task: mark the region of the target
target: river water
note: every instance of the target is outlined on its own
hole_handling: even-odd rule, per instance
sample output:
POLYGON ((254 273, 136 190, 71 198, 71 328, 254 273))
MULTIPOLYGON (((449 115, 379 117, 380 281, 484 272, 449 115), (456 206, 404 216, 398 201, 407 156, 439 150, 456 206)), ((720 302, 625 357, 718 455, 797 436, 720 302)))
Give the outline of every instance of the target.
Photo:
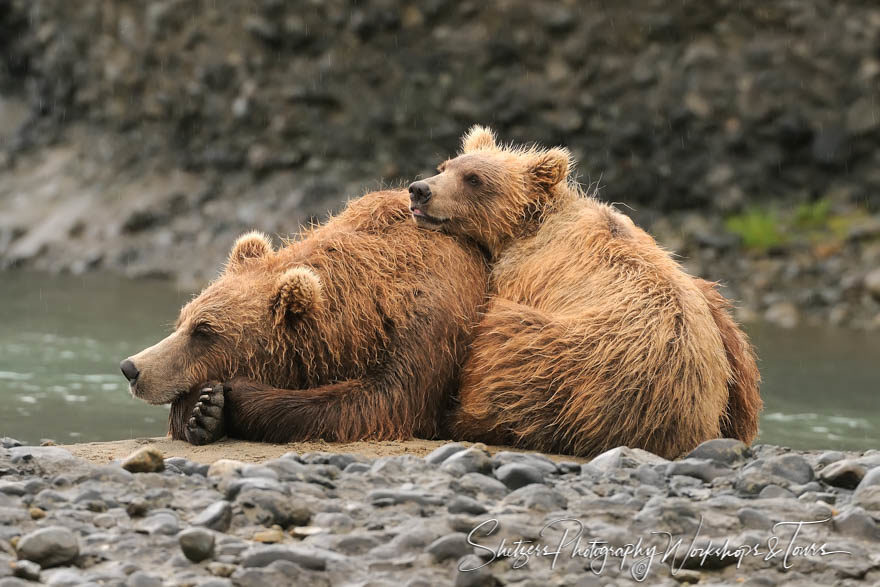
MULTIPOLYGON (((169 332, 180 306, 192 295, 162 281, 134 281, 110 275, 58 276, 21 272, 0 272, 0 435, 32 442, 47 438, 63 443, 163 435, 167 425, 167 408, 147 405, 131 397, 117 365, 121 359, 149 346, 169 332)), ((759 441, 805 449, 855 449, 880 448, 880 406, 875 398, 880 385, 880 335, 832 329, 807 329, 785 330, 764 326, 748 328, 757 347, 764 381, 762 392, 766 405, 762 418, 759 441)))

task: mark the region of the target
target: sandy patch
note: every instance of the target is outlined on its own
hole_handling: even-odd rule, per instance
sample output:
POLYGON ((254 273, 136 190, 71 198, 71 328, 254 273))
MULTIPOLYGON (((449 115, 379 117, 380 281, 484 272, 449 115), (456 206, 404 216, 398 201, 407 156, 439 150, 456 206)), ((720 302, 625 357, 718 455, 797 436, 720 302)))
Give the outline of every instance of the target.
MULTIPOLYGON (((280 444, 259 443, 234 440, 224 440, 207 446, 194 446, 182 441, 174 441, 167 437, 133 439, 107 442, 96 442, 67 445, 63 447, 76 456, 101 464, 123 458, 140 447, 151 444, 160 450, 166 457, 183 457, 201 463, 211 463, 220 459, 233 459, 245 462, 260 462, 277 457, 287 452, 305 453, 318 451, 356 454, 371 458, 407 454, 423 457, 449 441, 435 441, 415 439, 404 441, 368 441, 348 443, 329 443, 321 441, 280 444)), ((548 455, 551 459, 584 462, 586 460, 561 455, 548 455)), ((488 451, 494 453, 503 450, 515 450, 508 447, 489 446, 488 451)))

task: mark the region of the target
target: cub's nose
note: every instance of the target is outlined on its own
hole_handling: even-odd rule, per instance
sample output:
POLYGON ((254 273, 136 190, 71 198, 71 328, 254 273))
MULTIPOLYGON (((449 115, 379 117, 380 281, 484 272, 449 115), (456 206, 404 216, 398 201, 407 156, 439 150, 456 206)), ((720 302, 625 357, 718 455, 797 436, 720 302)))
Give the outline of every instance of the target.
POLYGON ((431 199, 432 195, 430 186, 424 181, 416 181, 409 186, 409 190, 411 201, 413 205, 422 205, 426 203, 431 199))
POLYGON ((133 362, 128 359, 124 359, 120 364, 120 368, 123 374, 130 383, 134 383, 139 375, 139 371, 133 362))

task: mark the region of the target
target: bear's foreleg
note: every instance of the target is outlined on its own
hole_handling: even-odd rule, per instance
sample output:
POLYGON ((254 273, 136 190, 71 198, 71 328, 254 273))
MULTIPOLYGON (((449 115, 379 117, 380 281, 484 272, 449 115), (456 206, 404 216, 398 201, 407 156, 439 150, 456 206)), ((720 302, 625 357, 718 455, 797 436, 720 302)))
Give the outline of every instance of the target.
POLYGON ((355 379, 314 388, 293 390, 275 388, 246 379, 238 378, 226 383, 224 414, 227 435, 234 438, 280 443, 314 439, 321 439, 333 442, 348 442, 367 439, 378 440, 406 439, 413 436, 415 419, 407 402, 387 384, 379 380, 355 379))

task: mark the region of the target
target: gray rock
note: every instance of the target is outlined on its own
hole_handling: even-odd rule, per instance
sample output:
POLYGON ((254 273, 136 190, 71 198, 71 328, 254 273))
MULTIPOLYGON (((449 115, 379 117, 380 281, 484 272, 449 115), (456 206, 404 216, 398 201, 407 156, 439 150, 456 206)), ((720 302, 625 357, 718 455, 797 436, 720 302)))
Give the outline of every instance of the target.
POLYGON ((21 496, 28 493, 24 483, 20 482, 0 481, 0 494, 3 494, 13 496, 21 496))
POLYGON ((762 499, 785 498, 792 498, 796 497, 794 493, 789 490, 774 484, 769 484, 760 491, 758 497, 762 499))
POLYGON ((817 459, 817 464, 822 467, 826 466, 834 462, 844 459, 845 457, 844 453, 837 451, 826 451, 817 459))
POLYGON ((431 555, 439 562, 452 558, 457 559, 473 551, 473 547, 468 543, 466 534, 457 532, 437 539, 427 546, 426 551, 431 555))
POLYGON ((474 554, 469 554, 458 560, 455 567, 455 572, 454 587, 494 587, 498 582, 492 574, 488 564, 474 554))
MULTIPOLYGON (((241 507, 247 519, 254 523, 268 526, 274 524, 284 527, 292 525, 299 526, 306 525, 312 516, 312 511, 305 503, 299 500, 292 500, 287 496, 274 491, 249 490, 241 493, 237 498, 235 504, 241 507)), ((307 487, 312 487, 303 483, 307 487)))
POLYGON ((790 481, 797 484, 805 484, 814 480, 815 476, 812 466, 807 462, 805 458, 796 454, 789 454, 767 459, 764 467, 770 474, 790 481))
POLYGON ((190 528, 179 533, 178 540, 182 551, 186 558, 197 563, 212 557, 213 556, 215 540, 214 534, 210 531, 202 528, 190 528))
POLYGON ((717 478, 733 474, 733 470, 724 465, 719 464, 719 461, 689 457, 683 460, 671 462, 666 469, 666 476, 680 475, 684 475, 700 479, 706 483, 710 483, 717 478))
MULTIPOLYGON (((493 465, 497 468, 504 465, 512 463, 518 463, 527 465, 539 470, 542 474, 547 475, 556 474, 560 472, 560 468, 551 460, 545 455, 538 453, 523 453, 508 451, 501 451, 492 456, 493 465)), ((573 465, 575 470, 580 470, 580 464, 570 463, 568 464, 573 465)))
POLYGON ((872 486, 880 486, 880 467, 871 469, 869 472, 868 471, 858 485, 857 490, 860 491, 872 486))
POLYGON ((194 517, 190 523, 194 526, 199 526, 206 527, 221 532, 225 532, 229 527, 232 515, 232 509, 229 502, 221 500, 210 505, 194 517))
POLYGON ((276 479, 264 477, 248 477, 246 478, 233 478, 224 482, 226 499, 232 501, 244 490, 254 490, 271 491, 286 495, 288 493, 285 487, 276 479))
POLYGON ((60 470, 78 467, 82 470, 87 470, 91 468, 91 464, 82 459, 76 457, 66 450, 56 446, 21 446, 8 449, 13 463, 25 462, 32 459, 37 461, 45 468, 53 470, 60 470))
POLYGON ((6 449, 18 447, 22 446, 21 442, 13 438, 7 436, 0 438, 0 447, 6 449))
POLYGON ((304 480, 308 470, 308 466, 295 459, 281 457, 283 458, 273 459, 265 462, 264 466, 272 470, 276 473, 276 478, 286 481, 297 480, 304 480))
POLYGON ((71 563, 79 554, 79 542, 76 535, 69 529, 61 526, 51 526, 28 533, 20 539, 17 548, 19 558, 32 561, 45 568, 71 563))
POLYGON ((344 470, 345 473, 354 474, 358 473, 362 473, 370 470, 371 466, 366 463, 355 462, 348 465, 344 470))
POLYGON ((736 439, 726 438, 719 438, 703 442, 687 455, 688 458, 706 459, 726 465, 731 466, 741 463, 751 456, 751 450, 742 442, 736 439))
POLYGON ((537 483, 539 484, 544 482, 544 474, 537 468, 527 464, 513 462, 501 466, 495 470, 495 477, 509 488, 515 490, 530 484, 537 483))
POLYGON ((749 495, 758 495, 763 488, 772 483, 772 480, 770 476, 758 469, 742 469, 734 482, 734 486, 740 494, 749 495))
POLYGON ((447 508, 448 512, 452 514, 462 513, 464 514, 479 515, 484 513, 488 510, 485 506, 476 500, 467 496, 457 495, 448 503, 447 508))
POLYGON ((837 500, 837 494, 829 492, 821 492, 807 491, 798 496, 798 500, 802 502, 809 503, 821 502, 828 504, 835 504, 837 500))
POLYGON ((428 463, 422 458, 417 457, 414 455, 401 455, 390 457, 381 457, 374 460, 369 471, 371 475, 388 480, 392 480, 400 478, 408 478, 413 474, 421 472, 436 472, 436 467, 428 463))
POLYGON ((133 478, 133 474, 123 469, 117 464, 108 464, 94 467, 89 476, 90 479, 98 481, 106 481, 122 483, 130 483, 133 478))
POLYGON ((867 292, 869 292, 875 299, 880 300, 880 268, 871 271, 864 277, 864 286, 867 292))
POLYGON ((880 485, 870 485, 865 487, 860 487, 854 494, 852 498, 852 503, 862 507, 873 512, 880 512, 880 485))
POLYGON ((643 464, 636 467, 632 474, 634 479, 638 480, 639 484, 643 485, 647 485, 655 487, 663 487, 665 483, 664 475, 657 471, 657 467, 662 467, 662 465, 653 465, 643 464))
POLYGON ((634 449, 622 446, 602 453, 591 460, 588 464, 593 467, 603 472, 607 472, 619 468, 634 468, 641 464, 664 464, 669 462, 669 461, 642 449, 634 449))
POLYGON ((155 575, 142 571, 137 571, 129 575, 125 583, 126 587, 162 587, 162 579, 155 575))
POLYGON ((822 469, 819 474, 819 479, 830 485, 847 489, 855 489, 863 479, 867 471, 865 467, 853 460, 846 459, 831 463, 822 469))
POLYGON ((581 469, 581 464, 571 461, 561 461, 556 463, 555 463, 559 473, 562 474, 575 473, 579 473, 581 469))
POLYGON ((448 443, 441 446, 434 450, 426 456, 424 458, 427 463, 439 465, 443 463, 452 455, 465 450, 465 446, 459 443, 448 443))
POLYGON ((510 493, 502 502, 511 505, 519 505, 532 510, 536 510, 548 512, 567 508, 567 500, 561 493, 544 485, 536 484, 528 485, 510 493))
POLYGON ((509 489, 502 483, 493 477, 478 473, 469 473, 450 484, 450 488, 457 492, 462 491, 475 494, 481 494, 491 498, 497 498, 502 497, 508 493, 509 489))
POLYGON ((311 521, 312 526, 319 528, 326 528, 336 532, 348 532, 355 528, 356 524, 352 517, 344 513, 334 512, 318 512, 313 517, 311 521))
POLYGON ((182 457, 169 457, 164 460, 166 467, 173 467, 185 475, 190 475, 195 474, 200 464, 182 457))
POLYGON ((13 576, 30 581, 39 581, 40 577, 41 569, 40 565, 35 562, 27 560, 20 560, 15 562, 13 568, 13 576))
POLYGON ((333 544, 331 550, 348 555, 358 555, 363 554, 379 546, 381 541, 374 535, 361 532, 356 532, 340 536, 332 536, 333 544))
POLYGON ((492 470, 491 460, 488 454, 480 448, 472 447, 465 450, 454 453, 446 459, 441 466, 442 470, 455 475, 462 475, 475 472, 480 473, 490 473, 492 470))
POLYGON ((151 535, 174 535, 178 533, 179 529, 179 521, 177 515, 169 511, 158 511, 151 514, 140 522, 137 526, 137 531, 151 535))
POLYGON ((241 563, 242 567, 264 567, 276 561, 283 560, 295 563, 303 568, 322 571, 326 569, 328 558, 328 553, 305 547, 275 545, 264 547, 255 547, 243 553, 241 563))
POLYGON ((880 540, 880 531, 877 524, 872 517, 865 512, 861 507, 850 507, 833 517, 833 524, 835 531, 839 532, 844 535, 867 540, 880 540))
POLYGON ((246 478, 263 478, 275 480, 279 480, 279 475, 276 470, 265 465, 247 464, 241 468, 240 473, 241 477, 246 478))
POLYGON ((286 585, 305 585, 319 587, 329 587, 333 584, 325 577, 323 571, 311 570, 287 560, 278 560, 264 567, 243 567, 236 570, 230 577, 236 587, 272 587, 286 585))
POLYGON ((441 498, 418 491, 396 490, 383 490, 371 490, 367 496, 368 502, 375 506, 381 507, 409 502, 417 503, 421 505, 440 505, 442 502, 441 498))
POLYGON ((767 530, 771 528, 774 522, 763 512, 756 509, 746 507, 748 508, 741 508, 737 513, 740 523, 746 528, 760 530, 767 530))

